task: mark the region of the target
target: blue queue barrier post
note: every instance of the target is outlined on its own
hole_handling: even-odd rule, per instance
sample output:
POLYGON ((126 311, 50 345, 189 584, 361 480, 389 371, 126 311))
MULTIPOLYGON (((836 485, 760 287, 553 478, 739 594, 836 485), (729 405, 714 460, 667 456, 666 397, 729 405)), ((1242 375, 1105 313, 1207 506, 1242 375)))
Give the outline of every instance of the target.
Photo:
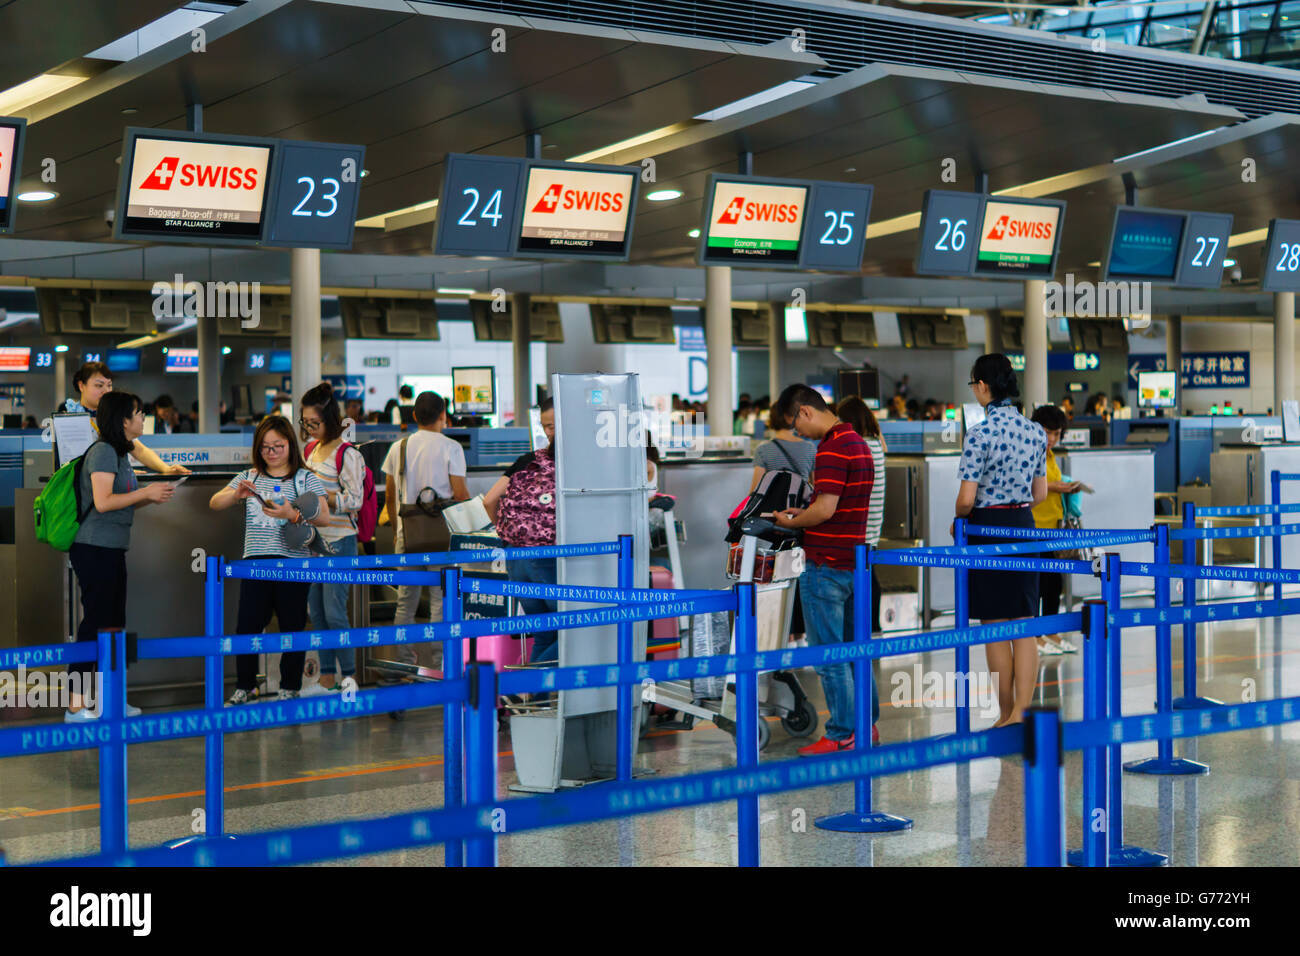
MULTIPOLYGON (((1157 775, 1188 775, 1209 773, 1209 765, 1184 758, 1175 758, 1173 754, 1173 739, 1165 737, 1158 740, 1156 757, 1127 763, 1123 768, 1126 772, 1157 775)), ((1172 625, 1166 622, 1156 622, 1156 657, 1157 691, 1156 710, 1158 714, 1171 713, 1173 708, 1172 649, 1172 625)), ((1171 563, 1168 525, 1152 526, 1155 536, 1154 565, 1168 567, 1171 563)), ((1166 618, 1171 605, 1171 578, 1156 575, 1153 579, 1155 594, 1155 608, 1166 618)))
MULTIPOLYGON (((444 733, 444 806, 449 809, 463 806, 463 704, 460 700, 443 705, 444 733)), ((443 605, 443 621, 447 623, 462 621, 462 596, 460 592, 460 568, 447 568, 442 571, 443 605)), ((443 675, 445 680, 453 680, 462 677, 463 648, 461 638, 452 638, 443 642, 443 675)), ((463 841, 459 839, 448 839, 444 848, 444 866, 458 867, 463 865, 463 841)))
MULTIPOLYGON (((1167 865, 1169 857, 1143 848, 1124 844, 1122 744, 1114 743, 1108 749, 1108 776, 1110 813, 1107 819, 1111 866, 1134 867, 1150 867, 1167 865)), ((1121 561, 1119 553, 1105 553, 1102 592, 1105 599, 1108 622, 1108 705, 1106 716, 1114 721, 1122 718, 1122 628, 1115 619, 1122 606, 1122 588, 1121 561)))
MULTIPOLYGON (((1282 505, 1281 492, 1282 474, 1280 470, 1274 469, 1270 473, 1271 496, 1271 505, 1282 505)), ((1282 569, 1282 538, 1281 534, 1274 534, 1272 541, 1272 568, 1277 569, 1282 569)), ((1282 584, 1280 580, 1273 585, 1273 600, 1280 600, 1282 596, 1282 584)), ((1282 515, 1279 510, 1273 514, 1273 522, 1275 526, 1282 524, 1282 515)))
MULTIPOLYGON (((1088 747, 1083 750, 1082 849, 1069 851, 1066 858, 1071 866, 1105 867, 1110 865, 1107 843, 1109 812, 1108 768, 1105 747, 1088 747)), ((1102 720, 1106 715, 1108 687, 1108 631, 1106 605, 1102 599, 1088 599, 1084 606, 1083 701, 1084 721, 1102 720)))
MULTIPOLYGON (((855 780, 855 805, 853 810, 818 818, 813 822, 817 828, 841 832, 890 832, 911 828, 912 820, 872 810, 872 782, 870 777, 860 777, 855 780)), ((864 648, 871 639, 872 589, 868 548, 864 543, 856 546, 853 578, 852 631, 854 644, 864 648)), ((860 653, 852 661, 855 727, 854 751, 863 757, 872 746, 871 720, 872 660, 860 653)))
MULTIPOLYGON (((470 805, 489 805, 497 802, 497 678, 495 667, 489 663, 474 662, 467 667, 469 682, 469 705, 466 716, 466 774, 467 800, 470 805)), ((495 867, 497 863, 497 845, 496 834, 504 820, 500 818, 504 810, 494 809, 488 820, 479 822, 480 829, 486 822, 488 831, 485 835, 473 837, 466 841, 466 863, 472 867, 495 867)))
MULTIPOLYGON (((220 731, 205 735, 205 809, 204 832, 207 838, 221 838, 224 834, 224 734, 220 731)), ((216 643, 224 633, 224 602, 223 559, 219 556, 210 556, 206 558, 205 597, 205 635, 216 643)), ((222 709, 224 701, 225 657, 218 652, 204 657, 205 707, 210 710, 222 709)))
MULTIPOLYGON (((640 685, 620 685, 615 687, 617 698, 616 719, 617 727, 616 750, 616 776, 618 781, 624 782, 632 780, 632 768, 636 750, 638 724, 633 723, 634 704, 633 695, 640 693, 640 685)), ((632 535, 620 535, 618 539, 619 549, 617 557, 617 586, 621 589, 635 588, 633 540, 632 535)), ((628 621, 617 624, 617 661, 620 665, 631 662, 634 657, 634 641, 633 622, 628 621)))
MULTIPOLYGON (((1183 623, 1183 696, 1174 699, 1172 706, 1177 710, 1202 709, 1221 705, 1221 701, 1197 696, 1197 661, 1196 622, 1183 623)), ((1198 539, 1189 536, 1183 539, 1181 563, 1190 570, 1197 565, 1197 555, 1198 539)), ((1197 579, 1189 575, 1183 578, 1183 608, 1193 608, 1196 604, 1197 579)), ((1186 532, 1196 532, 1196 521, 1195 504, 1187 501, 1184 505, 1182 529, 1186 532)))
POLYGON ((1025 815, 1026 866, 1035 867, 1061 867, 1065 860, 1065 791, 1061 723, 1058 711, 1054 708, 1031 707, 1026 713, 1025 776, 1025 815))
MULTIPOLYGON (((759 762, 758 731, 758 671, 748 669, 735 673, 737 770, 755 770, 759 762)), ((751 662, 757 651, 756 590, 752 582, 736 583, 732 588, 736 599, 735 624, 735 648, 737 660, 741 665, 751 662)), ((757 795, 741 795, 737 800, 738 846, 738 866, 756 868, 759 864, 759 801, 757 795)))
MULTIPOLYGON (((969 627, 969 572, 967 568, 955 568, 954 573, 954 603, 955 627, 959 629, 969 627)), ((955 669, 958 686, 972 686, 969 679, 970 665, 970 646, 963 645, 955 648, 955 669)), ((970 733, 970 707, 969 694, 958 694, 956 714, 956 734, 970 733)), ((953 529, 954 544, 962 548, 968 544, 967 530, 968 520, 964 518, 955 518, 953 529)))
POLYGON ((100 832, 100 853, 124 853, 127 849, 128 819, 126 733, 122 722, 125 716, 126 692, 126 637, 123 629, 98 631, 98 668, 101 722, 111 728, 109 742, 99 746, 100 832))

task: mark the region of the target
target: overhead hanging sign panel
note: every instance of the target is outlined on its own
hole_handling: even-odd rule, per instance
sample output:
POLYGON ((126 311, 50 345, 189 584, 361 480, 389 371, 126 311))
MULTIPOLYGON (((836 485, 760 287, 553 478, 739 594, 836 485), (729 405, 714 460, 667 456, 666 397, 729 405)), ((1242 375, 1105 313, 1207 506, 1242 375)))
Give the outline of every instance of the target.
POLYGON ((1050 278, 1054 276, 1065 206, 1063 201, 1053 200, 1005 199, 991 196, 984 200, 974 274, 1010 278, 1050 278))
POLYGON ((26 121, 20 118, 0 117, 0 235, 13 232, 16 197, 21 169, 22 148, 25 136, 26 121))
POLYGON ((439 255, 626 260, 629 254, 639 181, 639 167, 550 162, 520 158, 448 154, 435 231, 434 252, 439 255))

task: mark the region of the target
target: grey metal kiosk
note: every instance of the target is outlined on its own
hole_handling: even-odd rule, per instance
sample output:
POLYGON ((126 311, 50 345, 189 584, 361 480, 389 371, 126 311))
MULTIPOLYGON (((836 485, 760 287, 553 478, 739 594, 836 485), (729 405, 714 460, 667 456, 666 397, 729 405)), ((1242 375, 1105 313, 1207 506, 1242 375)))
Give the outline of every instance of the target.
MULTIPOLYGON (((552 376, 556 431, 557 545, 613 540, 624 534, 633 535, 635 576, 638 586, 646 586, 649 576, 646 454, 640 426, 642 405, 638 375, 626 374, 556 374, 552 376)), ((616 690, 612 687, 559 691, 552 708, 513 716, 510 724, 518 783, 512 789, 547 793, 616 776, 616 690)), ((614 663, 617 659, 617 624, 559 632, 559 665, 563 667, 614 663)), ((559 558, 558 582, 569 585, 611 586, 617 579, 616 555, 559 558)), ((645 659, 646 623, 634 625, 635 659, 645 659)), ((592 606, 559 602, 560 612, 592 606)), ((633 707, 633 719, 639 722, 641 707, 633 707)))

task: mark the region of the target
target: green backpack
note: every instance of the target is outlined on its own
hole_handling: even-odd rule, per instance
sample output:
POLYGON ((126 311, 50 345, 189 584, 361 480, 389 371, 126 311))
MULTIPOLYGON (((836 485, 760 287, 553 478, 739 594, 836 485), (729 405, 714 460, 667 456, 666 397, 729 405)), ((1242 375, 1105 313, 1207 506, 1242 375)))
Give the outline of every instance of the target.
POLYGON ((55 472, 33 504, 36 539, 48 544, 57 550, 67 552, 73 543, 81 524, 93 507, 93 501, 83 509, 82 505, 81 480, 84 458, 84 454, 63 465, 55 472))

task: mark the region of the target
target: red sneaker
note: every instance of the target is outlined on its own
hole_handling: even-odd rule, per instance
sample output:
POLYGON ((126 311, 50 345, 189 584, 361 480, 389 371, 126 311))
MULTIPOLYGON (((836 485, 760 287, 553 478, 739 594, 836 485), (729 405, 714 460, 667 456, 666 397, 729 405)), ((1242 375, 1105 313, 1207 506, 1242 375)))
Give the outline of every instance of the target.
POLYGON ((880 746, 880 736, 878 726, 873 725, 872 730, 872 741, 874 746, 880 746))
POLYGON ((815 756, 835 753, 852 749, 854 745, 854 736, 838 741, 824 736, 816 742, 798 749, 799 756, 815 756))

